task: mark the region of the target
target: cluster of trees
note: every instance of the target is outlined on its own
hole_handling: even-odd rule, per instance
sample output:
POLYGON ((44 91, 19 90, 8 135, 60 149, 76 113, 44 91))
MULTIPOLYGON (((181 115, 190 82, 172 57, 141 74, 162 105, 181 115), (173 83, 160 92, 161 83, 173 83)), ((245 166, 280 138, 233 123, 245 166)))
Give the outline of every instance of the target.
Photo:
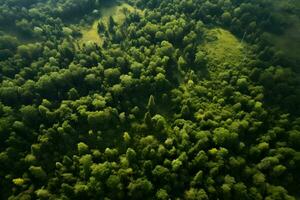
POLYGON ((65 36, 71 36, 76 37, 80 36, 80 31, 75 21, 80 21, 80 25, 84 25, 100 15, 100 9, 102 5, 110 1, 102 0, 67 0, 69 1, 33 0, 26 1, 20 0, 3 0, 0 6, 0 31, 8 31, 24 40, 42 40, 46 41, 51 40, 51 41, 56 40, 65 36), (69 24, 74 23, 73 26, 69 24))
MULTIPOLYGON (((116 24, 111 17, 108 27, 99 25, 99 33, 105 35, 103 45, 87 43, 81 47, 76 46, 75 26, 63 23, 65 18, 82 15, 79 11, 89 12, 102 6, 100 1, 33 1, 5 0, 0 10, 12 8, 21 12, 15 12, 12 20, 21 27, 25 27, 26 23, 48 27, 51 33, 37 27, 32 30, 45 33, 35 42, 25 44, 14 37, 0 32, 0 199, 151 199, 185 199, 189 200, 228 199, 243 199, 292 200, 299 198, 300 140, 300 79, 292 66, 278 66, 278 57, 265 49, 273 49, 262 41, 264 31, 280 32, 269 27, 268 23, 272 24, 285 23, 275 17, 268 11, 266 1, 227 0, 223 1, 169 0, 144 0, 128 1, 145 12, 128 12, 124 23, 116 24), (227 66, 225 71, 212 69, 226 66, 208 59, 201 47, 212 39, 207 36, 210 28, 216 26, 226 27, 248 42, 249 54, 239 66, 227 66), (27 13, 37 13, 29 19, 27 13)), ((0 12, 0 21, 9 17, 7 12, 0 12)), ((25 29, 15 29, 22 35, 25 29)))
POLYGON ((261 61, 269 61, 272 59, 276 59, 276 64, 283 65, 297 65, 293 68, 298 68, 297 64, 290 61, 283 55, 278 50, 274 49, 272 44, 262 36, 265 31, 277 34, 282 34, 286 29, 288 27, 295 22, 292 18, 299 18, 299 4, 295 1, 285 1, 285 2, 265 0, 256 0, 252 1, 242 0, 189 0, 179 1, 169 0, 165 1, 157 0, 131 0, 131 2, 136 3, 139 7, 154 9, 159 9, 159 12, 156 12, 156 17, 167 15, 175 15, 179 18, 182 14, 186 14, 190 16, 195 20, 200 20, 208 25, 225 27, 244 40, 255 44, 256 52, 260 52, 259 54, 261 61))

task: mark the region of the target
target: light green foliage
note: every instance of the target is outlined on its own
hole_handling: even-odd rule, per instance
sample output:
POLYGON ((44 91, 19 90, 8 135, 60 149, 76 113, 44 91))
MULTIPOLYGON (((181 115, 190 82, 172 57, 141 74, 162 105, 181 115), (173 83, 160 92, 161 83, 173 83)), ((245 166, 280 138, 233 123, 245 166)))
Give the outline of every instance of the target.
POLYGON ((249 84, 248 83, 246 78, 241 78, 237 80, 237 86, 243 91, 245 91, 247 88, 249 84))
POLYGON ((256 185, 260 185, 264 183, 265 183, 265 178, 264 174, 260 173, 258 173, 254 175, 253 178, 253 183, 256 185))
POLYGON ((148 102, 147 107, 150 113, 153 114, 155 110, 155 101, 153 96, 152 94, 149 98, 148 102))
POLYGON ((199 65, 202 65, 206 63, 206 57, 204 52, 202 51, 198 51, 195 55, 195 63, 199 65))
POLYGON ((152 191, 153 187, 152 183, 145 179, 140 178, 138 179, 133 181, 128 185, 129 195, 132 199, 139 199, 144 197, 145 196, 150 195, 148 194, 152 191))
POLYGON ((208 200, 208 197, 206 193, 203 189, 198 189, 200 190, 193 188, 189 189, 188 191, 186 191, 185 195, 185 199, 190 200, 208 200))
POLYGON ((193 186, 201 185, 201 184, 203 180, 203 171, 201 170, 198 172, 197 172, 191 183, 192 187, 193 186))
POLYGON ((233 146, 231 145, 237 144, 238 140, 238 134, 230 131, 226 129, 221 127, 214 130, 213 137, 213 141, 214 141, 216 145, 225 146, 223 147, 229 146, 233 146))
POLYGON ((130 142, 131 138, 131 137, 128 132, 124 132, 123 137, 124 141, 128 144, 130 142))
POLYGON ((157 130, 162 130, 166 128, 167 124, 165 118, 162 116, 157 114, 157 115, 154 116, 151 120, 154 125, 154 128, 157 130))
POLYGON ((111 190, 113 191, 117 191, 122 190, 122 186, 123 188, 121 181, 119 177, 115 175, 110 175, 107 180, 106 183, 107 187, 111 190))
POLYGON ((78 153, 81 155, 83 155, 87 153, 88 153, 89 148, 85 143, 81 142, 77 144, 78 153))
POLYGON ((82 166, 84 177, 88 177, 90 172, 90 168, 92 165, 93 163, 92 158, 93 157, 89 154, 82 156, 79 160, 80 165, 82 166))
MULTIPOLYGON (((222 66, 222 62, 224 64, 228 64, 232 66, 236 66, 240 64, 243 60, 245 56, 243 51, 245 47, 244 48, 244 44, 240 43, 237 38, 228 31, 223 29, 218 28, 210 30, 206 33, 207 37, 216 38, 212 41, 205 42, 205 46, 201 48, 205 53, 206 51, 206 59, 214 65, 218 65, 222 66)), ((222 70, 219 68, 217 69, 213 69, 216 70, 222 70)))
POLYGON ((179 170, 182 165, 182 161, 181 161, 178 159, 174 160, 172 162, 172 170, 175 171, 179 170))
POLYGON ((26 157, 24 159, 24 160, 27 164, 32 165, 36 164, 37 159, 36 158, 34 155, 30 154, 26 155, 26 157))
POLYGON ((165 176, 168 176, 169 170, 166 168, 162 166, 158 165, 152 170, 152 173, 155 177, 159 179, 163 179, 167 177, 165 176))
POLYGON ((267 157, 263 159, 259 162, 261 163, 258 163, 258 168, 261 169, 268 169, 272 167, 274 165, 278 164, 279 162, 278 158, 274 157, 267 157))
POLYGON ((24 179, 20 178, 15 178, 17 179, 13 179, 12 181, 15 185, 20 186, 24 185, 25 181, 24 179))
POLYGON ((108 83, 116 83, 118 81, 120 76, 120 72, 118 68, 109 68, 110 69, 106 69, 104 72, 104 76, 106 79, 108 83))
POLYGON ((106 125, 110 118, 111 118, 110 115, 109 111, 96 111, 98 112, 93 112, 88 115, 88 123, 89 123, 91 127, 96 128, 94 129, 98 128, 103 127, 101 126, 106 125))
POLYGON ((131 163, 134 163, 136 160, 136 153, 134 149, 130 148, 128 148, 126 152, 126 156, 127 160, 131 163))
POLYGON ((157 49, 157 52, 159 56, 163 57, 165 56, 172 57, 173 54, 175 50, 172 44, 167 41, 162 41, 161 43, 161 47, 157 49))
POLYGON ((41 181, 46 179, 47 178, 47 174, 46 173, 43 169, 42 167, 32 166, 30 166, 29 169, 30 173, 32 174, 34 178, 41 180, 41 181))
POLYGON ((169 196, 166 190, 162 189, 159 189, 156 194, 156 198, 159 200, 165 200, 169 199, 169 196))
POLYGON ((269 185, 267 188, 267 192, 268 196, 264 199, 269 200, 276 199, 280 199, 295 200, 295 197, 293 197, 287 194, 287 191, 282 187, 281 186, 277 186, 269 185))
POLYGON ((76 185, 74 187, 74 193, 79 196, 84 195, 88 192, 88 186, 82 183, 76 183, 76 185))
POLYGON ((114 148, 115 149, 106 148, 104 154, 104 155, 108 160, 112 160, 116 158, 118 155, 118 150, 114 148))
POLYGON ((289 141, 293 146, 297 148, 298 147, 300 146, 300 132, 296 130, 292 130, 294 131, 289 132, 289 141))
POLYGON ((106 162, 107 163, 99 164, 94 164, 91 166, 92 172, 92 176, 99 180, 101 180, 108 177, 108 176, 110 172, 110 164, 106 162))
POLYGON ((49 199, 50 195, 49 191, 45 189, 40 189, 35 192, 38 198, 41 199, 49 199))
POLYGON ((29 106, 25 106, 20 109, 21 114, 23 115, 23 119, 25 122, 31 124, 29 123, 34 123, 36 119, 38 119, 39 116, 38 113, 37 109, 34 106, 28 105, 29 106))
POLYGON ((280 176, 288 169, 284 166, 282 165, 278 165, 273 168, 273 172, 274 176, 280 176))

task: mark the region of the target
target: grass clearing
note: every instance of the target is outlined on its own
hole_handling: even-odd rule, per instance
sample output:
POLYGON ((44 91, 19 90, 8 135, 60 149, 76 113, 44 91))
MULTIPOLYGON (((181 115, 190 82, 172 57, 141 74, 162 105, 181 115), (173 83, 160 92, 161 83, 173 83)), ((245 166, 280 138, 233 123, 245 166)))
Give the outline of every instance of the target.
POLYGON ((82 37, 79 42, 80 45, 84 45, 83 44, 88 42, 92 42, 102 45, 103 41, 99 35, 98 32, 98 21, 96 21, 91 25, 93 26, 89 29, 84 29, 82 32, 82 37))
POLYGON ((209 64, 212 64, 211 67, 218 67, 227 65, 234 66, 238 66, 244 59, 246 55, 245 52, 245 44, 244 44, 230 32, 221 28, 210 29, 206 34, 206 41, 204 42, 204 46, 200 48, 207 54, 207 56, 209 64))
POLYGON ((137 12, 141 14, 141 16, 144 12, 138 9, 137 9, 126 3, 121 3, 123 4, 106 7, 105 7, 100 10, 102 17, 99 19, 94 21, 94 22, 91 27, 83 29, 82 32, 82 37, 79 41, 79 44, 82 45, 85 43, 89 42, 93 42, 102 45, 103 41, 101 37, 98 33, 98 22, 101 21, 107 26, 107 25, 111 16, 118 25, 122 24, 125 20, 126 18, 126 14, 132 12, 137 12))
POLYGON ((121 24, 125 21, 126 15, 126 13, 137 12, 141 14, 143 14, 143 11, 140 10, 135 8, 130 5, 126 3, 123 3, 123 4, 116 6, 115 6, 108 8, 104 8, 101 10, 102 16, 100 20, 103 20, 103 22, 108 23, 110 15, 111 16, 112 16, 115 22, 120 25, 121 24))

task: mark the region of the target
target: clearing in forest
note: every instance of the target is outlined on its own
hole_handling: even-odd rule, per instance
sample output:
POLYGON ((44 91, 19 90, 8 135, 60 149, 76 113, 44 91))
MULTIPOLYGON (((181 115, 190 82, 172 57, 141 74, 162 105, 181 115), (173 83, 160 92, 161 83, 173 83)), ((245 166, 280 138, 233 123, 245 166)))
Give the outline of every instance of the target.
POLYGON ((90 42, 94 42, 98 44, 102 44, 103 41, 102 40, 98 33, 98 21, 95 21, 89 29, 84 29, 82 32, 82 37, 79 42, 80 45, 82 45, 82 44, 90 42))
POLYGON ((208 30, 206 34, 206 38, 203 47, 200 48, 206 53, 209 66, 213 68, 215 67, 219 68, 223 66, 238 66, 243 61, 246 56, 245 49, 245 44, 243 43, 230 32, 221 28, 217 28, 209 30, 208 30))
POLYGON ((100 10, 101 14, 101 18, 94 21, 91 27, 90 27, 86 29, 82 30, 82 38, 80 39, 79 44, 81 45, 88 42, 94 42, 98 44, 102 45, 103 40, 99 34, 98 33, 98 25, 99 21, 102 21, 106 26, 108 23, 111 16, 117 24, 122 24, 126 18, 126 14, 132 12, 137 12, 141 14, 143 13, 141 10, 137 9, 130 5, 126 3, 122 3, 123 4, 108 7, 104 7, 100 10))

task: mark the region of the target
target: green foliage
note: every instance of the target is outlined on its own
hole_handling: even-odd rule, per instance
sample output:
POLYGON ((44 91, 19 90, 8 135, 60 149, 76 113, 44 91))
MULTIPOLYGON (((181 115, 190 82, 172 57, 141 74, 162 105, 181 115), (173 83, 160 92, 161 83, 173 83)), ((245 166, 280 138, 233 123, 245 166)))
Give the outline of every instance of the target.
POLYGON ((140 178, 133 181, 128 185, 129 195, 132 199, 138 199, 142 198, 146 196, 146 197, 150 194, 151 194, 153 187, 152 183, 147 180, 147 179, 140 178))
POLYGON ((213 141, 214 141, 216 145, 224 146, 225 147, 229 146, 229 147, 234 145, 237 144, 238 140, 238 134, 230 131, 222 127, 214 130, 213 137, 213 141))
POLYGON ((185 199, 190 200, 208 200, 208 197, 206 193, 203 189, 198 189, 200 190, 193 188, 189 189, 188 191, 186 191, 185 195, 185 199))
POLYGON ((41 181, 42 181, 47 179, 47 175, 46 173, 43 169, 43 168, 39 166, 40 167, 35 166, 31 166, 30 165, 29 170, 33 177, 41 181))
POLYGON ((187 0, 182 1, 164 0, 131 0, 124 2, 97 0, 68 0, 64 1, 38 0, 2 0, 0 8, 0 199, 217 199, 267 199, 295 199, 299 198, 300 138, 300 85, 297 53, 299 5, 296 1, 262 0, 207 1, 187 0))
POLYGON ((166 190, 162 189, 159 189, 156 194, 156 198, 159 200, 165 200, 169 199, 169 196, 166 190))
POLYGON ((81 142, 77 144, 77 147, 79 155, 83 155, 87 153, 88 153, 89 149, 89 148, 85 143, 81 142))
POLYGON ((49 199, 50 195, 49 191, 44 189, 40 189, 35 192, 38 198, 41 199, 49 199))

